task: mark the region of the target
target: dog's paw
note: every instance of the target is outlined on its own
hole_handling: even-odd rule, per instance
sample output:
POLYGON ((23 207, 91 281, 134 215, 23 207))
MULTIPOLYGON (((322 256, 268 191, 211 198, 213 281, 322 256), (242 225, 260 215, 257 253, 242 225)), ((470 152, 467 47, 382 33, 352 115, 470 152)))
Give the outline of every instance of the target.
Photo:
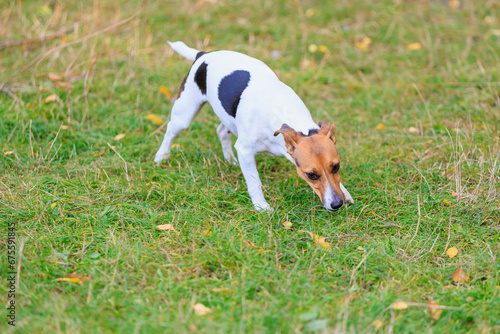
POLYGON ((170 154, 157 154, 154 159, 154 163, 155 162, 157 166, 161 166, 160 165, 163 160, 167 160, 169 158, 170 154))
POLYGON ((258 212, 263 213, 271 213, 274 211, 272 207, 267 203, 266 202, 264 203, 256 203, 255 202, 254 207, 258 212))

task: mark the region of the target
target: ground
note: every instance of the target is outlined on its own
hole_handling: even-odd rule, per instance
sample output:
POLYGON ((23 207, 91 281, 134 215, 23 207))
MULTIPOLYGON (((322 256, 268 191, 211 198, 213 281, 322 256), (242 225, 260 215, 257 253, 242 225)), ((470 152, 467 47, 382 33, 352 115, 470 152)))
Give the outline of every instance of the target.
POLYGON ((84 333, 247 333, 374 333, 492 333, 500 331, 500 221, 500 5, 495 1, 318 1, 186 1, 44 1, 24 0, 1 4, 0 40, 23 43, 0 46, 0 148, 1 294, 3 305, 15 300, 15 328, 8 324, 7 312, 1 314, 0 331, 84 333), (254 212, 239 167, 224 162, 216 133, 217 119, 206 105, 194 123, 176 139, 171 159, 157 168, 152 159, 161 142, 175 95, 191 64, 170 49, 166 41, 181 40, 201 50, 233 49, 263 60, 305 101, 315 120, 337 122, 337 146, 342 159, 341 178, 356 202, 334 213, 329 213, 285 158, 257 157, 266 198, 275 210, 271 215, 254 212), (8 255, 15 236, 14 256, 8 255), (19 72, 39 55, 46 55, 19 72), (13 271, 15 286, 7 284, 13 271))

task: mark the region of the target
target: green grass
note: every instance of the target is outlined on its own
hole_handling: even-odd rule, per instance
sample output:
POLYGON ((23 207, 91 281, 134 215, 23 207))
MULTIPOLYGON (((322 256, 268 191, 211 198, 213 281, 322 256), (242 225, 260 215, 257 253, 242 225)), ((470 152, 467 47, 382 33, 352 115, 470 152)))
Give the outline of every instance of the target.
MULTIPOLYGON (((494 1, 461 1, 461 8, 451 9, 447 1, 178 1, 147 2, 140 17, 114 30, 52 54, 6 84, 24 104, 0 92, 0 140, 1 300, 7 304, 7 223, 16 223, 20 266, 16 330, 25 333, 149 333, 160 332, 185 333, 308 333, 374 333, 492 333, 500 331, 500 107, 500 6, 494 1), (275 211, 270 215, 254 212, 239 166, 224 163, 215 129, 219 121, 206 106, 193 124, 174 141, 181 145, 159 169, 152 162, 165 130, 144 117, 151 112, 167 120, 172 105, 158 89, 163 84, 175 93, 190 64, 167 47, 166 40, 181 40, 201 50, 229 49, 244 52, 265 62, 301 96, 316 120, 337 122, 337 144, 342 160, 341 178, 356 202, 335 213, 326 212, 316 196, 284 158, 257 157, 265 194, 275 211), (427 307, 410 305, 405 311, 389 308, 396 301, 426 304, 431 299, 454 309, 445 309, 438 320, 431 318, 427 307), (65 74, 74 90, 55 87, 46 73, 65 74), (57 280, 73 272, 94 277, 81 285, 57 280), (331 238, 329 251, 317 246, 303 230, 331 238), (452 274, 460 265, 470 279, 461 285, 453 282, 452 274), (362 51, 354 45, 361 35, 373 39, 368 51, 362 51), (200 302, 213 312, 199 317, 191 307, 200 302), (171 223, 179 233, 157 230, 156 225, 171 223), (328 53, 307 51, 310 44, 325 45, 328 53), (451 259, 444 252, 454 246, 460 253, 451 259), (407 45, 419 41, 421 48, 412 52, 407 45), (43 102, 52 93, 60 98, 55 102, 43 102), (282 53, 278 60, 270 56, 275 49, 282 53), (286 220, 294 223, 288 231, 282 225, 286 220), (126 137, 118 142, 112 138, 123 133, 126 137), (420 134, 409 132, 409 127, 419 128, 420 134)), ((79 28, 64 38, 73 41, 134 14, 142 4, 116 1, 14 1, 1 7, 0 40, 17 40, 53 33, 81 20, 79 28)), ((0 82, 40 54, 64 42, 59 38, 0 50, 0 82)), ((2 312, 0 332, 12 331, 2 312)))

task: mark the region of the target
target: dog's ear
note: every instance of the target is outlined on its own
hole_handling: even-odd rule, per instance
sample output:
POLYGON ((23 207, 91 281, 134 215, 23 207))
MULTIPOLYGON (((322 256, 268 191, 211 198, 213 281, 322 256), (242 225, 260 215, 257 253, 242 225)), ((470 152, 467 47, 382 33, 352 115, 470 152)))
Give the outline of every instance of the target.
POLYGON ((297 146, 297 142, 300 136, 300 134, 293 129, 285 123, 284 123, 281 128, 274 133, 274 136, 277 136, 278 134, 282 134, 284 138, 286 147, 289 154, 293 156, 293 152, 296 146, 297 146))
POLYGON ((320 126, 319 134, 320 133, 327 136, 329 138, 336 144, 335 131, 336 124, 335 123, 325 122, 322 121, 317 124, 320 126))

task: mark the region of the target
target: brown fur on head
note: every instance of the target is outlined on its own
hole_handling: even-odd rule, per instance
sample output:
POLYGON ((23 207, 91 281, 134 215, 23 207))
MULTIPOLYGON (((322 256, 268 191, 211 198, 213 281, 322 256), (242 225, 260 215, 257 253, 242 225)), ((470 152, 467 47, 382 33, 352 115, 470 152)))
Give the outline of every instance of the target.
POLYGON ((299 176, 306 181, 320 198, 326 209, 333 210, 341 206, 345 200, 344 195, 340 187, 340 178, 339 174, 340 164, 340 159, 335 145, 336 141, 335 134, 335 123, 325 122, 319 122, 320 129, 316 130, 311 130, 309 134, 305 135, 301 132, 297 132, 286 124, 282 125, 281 129, 273 133, 276 136, 281 133, 283 135, 288 153, 291 155, 295 162, 299 176))

